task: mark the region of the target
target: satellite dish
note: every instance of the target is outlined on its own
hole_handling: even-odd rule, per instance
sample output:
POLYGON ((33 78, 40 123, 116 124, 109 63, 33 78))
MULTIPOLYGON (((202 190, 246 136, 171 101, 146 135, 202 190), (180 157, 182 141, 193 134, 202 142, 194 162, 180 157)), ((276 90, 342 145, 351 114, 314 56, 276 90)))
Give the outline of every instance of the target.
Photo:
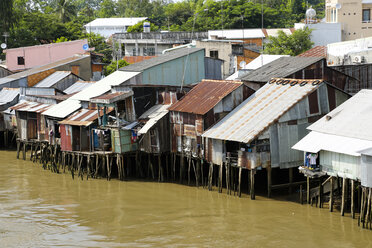
POLYGON ((89 45, 88 44, 84 44, 83 46, 83 50, 87 51, 89 49, 89 45))
POLYGON ((341 9, 341 5, 342 4, 338 3, 335 5, 336 9, 341 9))
POLYGON ((2 49, 6 49, 7 45, 4 43, 2 43, 1 46, 2 49))
POLYGON ((244 68, 246 64, 246 62, 245 61, 241 61, 239 65, 240 67, 244 69, 244 68))

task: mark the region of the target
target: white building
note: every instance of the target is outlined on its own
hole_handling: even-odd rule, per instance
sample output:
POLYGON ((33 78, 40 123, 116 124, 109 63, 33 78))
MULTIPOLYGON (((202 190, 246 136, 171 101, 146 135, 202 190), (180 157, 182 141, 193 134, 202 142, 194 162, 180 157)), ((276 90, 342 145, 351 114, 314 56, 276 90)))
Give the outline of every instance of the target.
POLYGON ((312 30, 311 36, 310 38, 313 43, 314 41, 314 46, 326 46, 326 45, 331 43, 340 42, 342 39, 342 35, 341 24, 339 23, 329 23, 321 22, 319 23, 308 24, 302 23, 295 23, 295 30, 302 29, 306 27, 307 27, 312 30))
POLYGON ((91 22, 85 25, 84 26, 86 30, 88 33, 92 32, 98 34, 99 34, 107 38, 116 33, 125 33, 129 27, 147 19, 147 17, 134 17, 130 18, 98 18, 91 22))

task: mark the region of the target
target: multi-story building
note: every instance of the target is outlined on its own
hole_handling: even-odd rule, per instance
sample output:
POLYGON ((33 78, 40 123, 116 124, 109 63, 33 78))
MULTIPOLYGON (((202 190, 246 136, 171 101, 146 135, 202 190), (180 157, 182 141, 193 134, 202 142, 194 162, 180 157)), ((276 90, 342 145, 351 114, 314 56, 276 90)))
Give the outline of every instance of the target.
POLYGON ((372 0, 326 0, 326 23, 341 23, 342 35, 342 41, 354 40, 359 38, 363 38, 367 37, 372 36, 372 25, 371 18, 372 0))

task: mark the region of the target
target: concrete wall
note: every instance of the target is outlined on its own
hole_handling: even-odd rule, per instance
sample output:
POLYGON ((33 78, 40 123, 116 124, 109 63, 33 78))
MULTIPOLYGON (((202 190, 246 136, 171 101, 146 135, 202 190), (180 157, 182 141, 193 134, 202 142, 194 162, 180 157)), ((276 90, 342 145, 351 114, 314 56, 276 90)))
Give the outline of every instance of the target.
POLYGON ((302 29, 305 27, 309 27, 307 28, 312 29, 311 37, 311 41, 314 42, 314 46, 325 46, 328 44, 342 41, 342 34, 341 23, 319 23, 313 24, 295 23, 295 29, 302 29))
POLYGON ((372 36, 372 22, 362 22, 362 9, 371 9, 372 13, 372 4, 363 4, 361 0, 357 1, 347 0, 326 0, 326 12, 325 10, 326 17, 326 21, 330 23, 340 23, 342 30, 342 40, 345 41, 352 40, 360 38, 372 36), (335 8, 337 4, 339 8, 335 8))
POLYGON ((74 41, 44 45, 25 47, 4 50, 6 51, 6 64, 9 70, 13 71, 29 69, 35 67, 45 65, 66 58, 71 57, 76 54, 80 54, 84 53, 83 45, 88 43, 87 40, 78 40, 74 41), (18 65, 18 57, 24 57, 24 65, 18 65))

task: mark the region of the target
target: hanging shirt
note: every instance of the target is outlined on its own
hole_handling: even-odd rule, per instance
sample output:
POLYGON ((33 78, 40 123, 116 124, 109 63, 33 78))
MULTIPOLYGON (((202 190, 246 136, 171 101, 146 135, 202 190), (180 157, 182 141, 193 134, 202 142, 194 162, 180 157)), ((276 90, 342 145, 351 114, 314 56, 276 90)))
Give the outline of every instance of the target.
POLYGON ((310 154, 308 157, 310 161, 311 166, 312 165, 316 165, 316 160, 318 156, 317 154, 313 155, 314 154, 310 154))

